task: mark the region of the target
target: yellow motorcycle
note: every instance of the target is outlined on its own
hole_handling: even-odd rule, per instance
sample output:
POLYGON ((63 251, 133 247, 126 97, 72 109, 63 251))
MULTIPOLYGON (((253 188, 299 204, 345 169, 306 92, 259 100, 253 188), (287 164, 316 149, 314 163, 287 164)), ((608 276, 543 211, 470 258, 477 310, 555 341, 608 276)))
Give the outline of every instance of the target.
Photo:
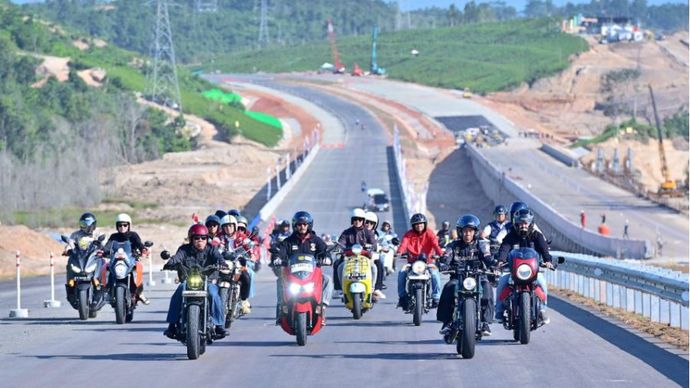
POLYGON ((373 296, 373 276, 371 268, 371 255, 369 251, 363 249, 362 245, 356 244, 344 251, 345 260, 341 266, 343 267, 341 274, 343 295, 343 301, 345 305, 352 313, 354 319, 360 319, 363 313, 373 308, 374 301, 373 296))

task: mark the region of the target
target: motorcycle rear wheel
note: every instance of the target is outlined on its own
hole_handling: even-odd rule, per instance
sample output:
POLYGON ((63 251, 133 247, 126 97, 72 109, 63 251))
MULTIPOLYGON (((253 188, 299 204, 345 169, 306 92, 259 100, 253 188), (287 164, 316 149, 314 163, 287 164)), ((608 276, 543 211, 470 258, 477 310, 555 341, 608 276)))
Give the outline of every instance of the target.
POLYGON ((423 291, 421 288, 416 288, 415 293, 414 299, 415 306, 413 314, 413 322, 416 327, 421 325, 424 306, 423 291))
POLYGON ((305 346, 307 341, 306 313, 304 312, 298 314, 295 320, 295 331, 297 343, 300 346, 305 346))
POLYGON ((189 359, 193 360, 198 358, 200 354, 201 339, 200 330, 200 306, 192 304, 187 306, 186 329, 186 336, 187 354, 189 359))
POLYGON ((520 315, 518 324, 519 328, 519 339, 521 344, 528 344, 530 340, 530 331, 531 327, 530 322, 531 311, 530 294, 527 292, 523 292, 520 296, 519 307, 520 311, 520 315))
POLYGON ((89 310, 88 289, 83 289, 78 291, 79 309, 78 308, 80 320, 88 320, 89 310))
POLYGON ((461 355, 464 359, 469 359, 473 358, 475 352, 476 332, 476 311, 477 311, 475 299, 469 298, 464 300, 463 305, 463 321, 462 332, 457 341, 457 353, 461 355))
POLYGON ((115 293, 115 315, 117 324, 121 324, 125 323, 126 315, 126 309, 125 292, 125 288, 120 286, 116 286, 115 293))
POLYGON ((352 308, 353 319, 357 320, 361 318, 362 316, 362 294, 360 293, 356 293, 352 295, 353 301, 353 310, 352 308))

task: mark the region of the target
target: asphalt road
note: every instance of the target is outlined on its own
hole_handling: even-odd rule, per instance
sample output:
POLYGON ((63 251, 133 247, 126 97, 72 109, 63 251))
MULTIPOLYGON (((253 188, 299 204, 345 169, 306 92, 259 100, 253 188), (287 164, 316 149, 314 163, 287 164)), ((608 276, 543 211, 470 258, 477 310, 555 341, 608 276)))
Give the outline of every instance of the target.
MULTIPOLYGON (((380 387, 434 386, 568 386, 607 387, 614 385, 688 386, 688 361, 586 311, 551 297, 551 324, 533 332, 532 342, 527 346, 514 343, 509 332, 493 324, 494 335, 479 343, 474 360, 463 360, 456 355, 454 346, 445 345, 440 338, 434 312, 426 316, 422 327, 413 327, 411 317, 395 309, 395 279, 387 279, 389 297, 358 321, 354 321, 339 301, 334 301, 328 313, 328 325, 303 347, 296 346, 295 339, 274 325, 275 281, 271 271, 263 270, 258 275, 256 296, 253 301, 253 312, 234 324, 229 337, 212 345, 198 361, 188 361, 182 345, 163 336, 165 314, 174 285, 159 285, 146 291, 153 303, 137 310, 132 324, 116 325, 111 307, 105 306, 96 319, 82 322, 77 319, 77 312, 65 304, 64 289, 58 288, 58 299, 64 301, 62 309, 44 309, 41 302, 48 297, 48 279, 40 278, 25 282, 24 306, 30 309, 30 320, 0 319, 0 380, 3 386, 39 387, 90 384, 101 386, 223 386, 232 385, 266 387, 342 386, 373 385, 380 387)), ((347 102, 302 89, 298 91, 347 117, 354 114, 366 123, 367 131, 346 129, 345 149, 323 149, 296 189, 289 195, 279 210, 282 216, 299 209, 308 209, 314 214, 317 232, 338 233, 347 226, 349 209, 360 204, 362 194, 359 190, 361 179, 390 191, 392 185, 388 173, 385 137, 372 119, 347 102)), ((0 283, 0 303, 5 315, 13 303, 12 282, 0 283)), ((399 206, 399 198, 393 195, 393 204, 399 206)), ((402 232, 401 221, 396 220, 396 228, 402 232)))

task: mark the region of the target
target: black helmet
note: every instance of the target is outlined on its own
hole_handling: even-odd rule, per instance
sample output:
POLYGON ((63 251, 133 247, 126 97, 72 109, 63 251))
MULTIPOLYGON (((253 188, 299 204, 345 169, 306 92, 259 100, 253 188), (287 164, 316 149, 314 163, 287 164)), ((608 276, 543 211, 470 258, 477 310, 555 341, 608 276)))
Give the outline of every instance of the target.
POLYGON ((222 220, 222 218, 226 216, 227 214, 224 210, 220 210, 220 209, 216 211, 215 214, 218 218, 222 220))
POLYGON ((294 215, 292 219, 292 226, 293 230, 297 230, 296 226, 298 223, 305 222, 308 224, 308 231, 311 232, 313 225, 313 219, 310 213, 309 213, 305 211, 299 211, 294 214, 294 215))
POLYGON ((235 209, 231 209, 227 211, 227 214, 232 215, 235 217, 239 217, 241 215, 239 210, 235 209))
POLYGON ((204 225, 208 228, 210 227, 210 223, 214 223, 215 222, 219 227, 221 224, 221 217, 220 219, 217 215, 213 214, 214 215, 209 215, 206 219, 204 225))
POLYGON ((514 215, 514 220, 512 226, 517 233, 522 237, 526 237, 529 233, 533 226, 534 216, 532 212, 529 208, 525 208, 517 211, 514 215), (522 226, 526 224, 526 227, 522 226))
POLYGON ((279 222, 279 226, 282 227, 287 227, 285 226, 289 227, 290 226, 290 222, 288 220, 284 219, 279 222))
POLYGON ((497 205, 499 206, 496 206, 493 212, 494 216, 503 215, 507 215, 508 213, 508 211, 505 206, 501 205, 497 205))
POLYGON ((479 228, 481 222, 480 222, 479 218, 472 214, 466 214, 458 219, 456 224, 456 228, 459 234, 461 233, 462 229, 466 227, 472 227, 476 232, 479 228))
POLYGON ((423 223, 426 225, 428 222, 427 218, 423 214, 419 213, 415 213, 410 219, 410 223, 412 227, 413 226, 416 224, 423 223))
POLYGON ((511 223, 515 222, 514 221, 514 216, 517 211, 524 209, 528 209, 528 207, 525 203, 521 202, 513 202, 510 209, 510 215, 511 223))
POLYGON ((79 220, 79 224, 81 231, 87 234, 92 234, 96 227, 97 223, 96 217, 93 213, 87 212, 82 214, 79 220))
POLYGON ((442 229, 445 230, 449 229, 450 225, 450 222, 448 220, 444 220, 442 223, 442 229))

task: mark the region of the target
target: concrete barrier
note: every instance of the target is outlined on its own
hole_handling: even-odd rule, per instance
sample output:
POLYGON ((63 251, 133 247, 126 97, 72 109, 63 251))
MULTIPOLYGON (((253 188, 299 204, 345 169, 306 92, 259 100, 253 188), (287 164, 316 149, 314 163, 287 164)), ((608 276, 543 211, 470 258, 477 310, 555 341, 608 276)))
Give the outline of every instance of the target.
POLYGON ((647 240, 630 240, 619 238, 606 237, 583 228, 567 219, 550 206, 534 196, 522 186, 507 176, 487 159, 473 146, 468 146, 467 149, 472 163, 473 171, 479 180, 486 195, 496 203, 508 204, 515 201, 521 201, 527 203, 537 216, 537 223, 544 232, 547 238, 552 240, 552 247, 565 251, 623 258, 644 259, 652 256, 653 249, 647 240))
POLYGON ((563 149, 559 147, 544 143, 540 149, 545 153, 551 156, 557 160, 565 164, 570 167, 582 167, 577 157, 573 155, 567 150, 563 149))

